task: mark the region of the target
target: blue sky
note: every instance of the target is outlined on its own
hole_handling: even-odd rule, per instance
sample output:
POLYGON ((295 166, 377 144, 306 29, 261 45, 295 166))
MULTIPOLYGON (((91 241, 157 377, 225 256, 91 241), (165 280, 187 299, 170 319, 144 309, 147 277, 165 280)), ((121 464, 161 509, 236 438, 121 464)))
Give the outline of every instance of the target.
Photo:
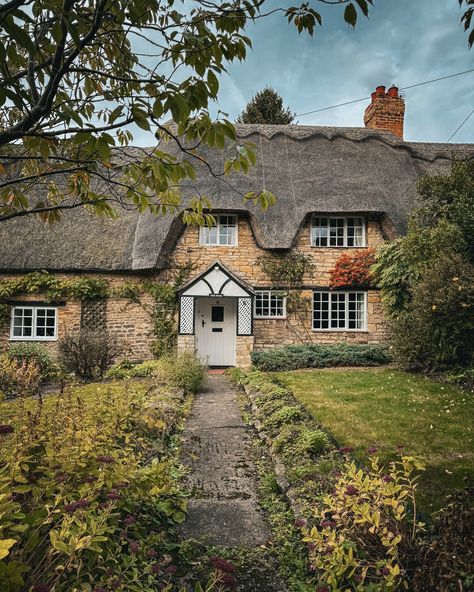
MULTIPOLYGON (((230 65, 226 76, 222 78, 218 108, 235 118, 255 92, 268 85, 276 89, 293 112, 300 113, 367 96, 380 84, 388 86, 394 83, 401 87, 461 71, 474 68, 474 50, 468 50, 466 35, 459 23, 461 14, 457 0, 375 0, 368 20, 361 17, 355 30, 343 23, 341 7, 321 6, 323 28, 317 30, 313 38, 305 34, 299 36, 295 28, 287 23, 282 14, 273 15, 249 26, 248 33, 253 41, 253 49, 245 62, 230 65)), ((468 74, 406 91, 405 139, 412 141, 430 141, 445 142, 474 107, 474 73, 468 74)), ((341 126, 363 126, 363 113, 367 103, 362 102, 297 119, 302 124, 341 126)), ((474 142, 474 115, 455 137, 452 142, 474 142)))

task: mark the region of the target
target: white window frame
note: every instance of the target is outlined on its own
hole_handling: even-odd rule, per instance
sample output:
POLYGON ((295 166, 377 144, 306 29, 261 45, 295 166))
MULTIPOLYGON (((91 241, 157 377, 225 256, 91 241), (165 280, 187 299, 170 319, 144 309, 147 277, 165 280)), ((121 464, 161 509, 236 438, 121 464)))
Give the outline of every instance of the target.
POLYGON ((200 227, 199 238, 199 243, 201 246, 214 247, 231 247, 238 246, 238 224, 239 220, 237 214, 219 214, 214 216, 216 220, 217 237, 217 241, 214 245, 205 241, 205 232, 208 227, 206 226, 200 227), (233 217, 235 222, 235 240, 233 244, 220 243, 220 232, 221 218, 223 217, 233 217))
POLYGON ((10 341, 57 341, 58 337, 58 312, 56 307, 48 306, 20 305, 12 306, 11 312, 10 331, 10 341), (26 309, 32 310, 32 336, 14 336, 14 326, 15 310, 19 309, 25 310, 26 309), (54 311, 54 336, 37 336, 37 317, 38 311, 54 311))
MULTIPOLYGON (((259 319, 280 319, 278 320, 286 319, 287 315, 286 309, 287 299, 286 295, 282 291, 274 290, 255 290, 254 307, 254 318, 259 319), (257 315, 257 294, 268 294, 270 300, 272 293, 279 295, 283 298, 283 305, 282 309, 283 313, 282 315, 257 315)), ((269 304, 269 310, 271 307, 269 302, 269 304)))
POLYGON ((313 215, 311 219, 310 238, 311 246, 315 248, 363 248, 367 246, 366 224, 366 220, 364 216, 357 215, 345 216, 335 216, 321 215, 313 215), (360 219, 362 222, 362 245, 348 245, 348 222, 349 218, 360 219), (315 220, 325 218, 327 219, 328 243, 326 246, 316 245, 313 237, 313 229, 321 226, 315 224, 315 220), (331 220, 344 220, 343 239, 343 245, 330 245, 330 226, 331 220))
POLYGON ((335 291, 323 290, 313 290, 311 317, 312 332, 368 332, 368 295, 367 291, 355 290, 342 291, 340 290, 335 291), (328 301, 328 322, 330 326, 331 320, 332 301, 331 294, 345 294, 345 327, 341 328, 327 327, 329 328, 316 328, 314 320, 315 300, 316 294, 329 294, 328 301), (349 328, 349 308, 348 303, 350 294, 362 294, 364 297, 364 315, 363 326, 360 328, 349 328))

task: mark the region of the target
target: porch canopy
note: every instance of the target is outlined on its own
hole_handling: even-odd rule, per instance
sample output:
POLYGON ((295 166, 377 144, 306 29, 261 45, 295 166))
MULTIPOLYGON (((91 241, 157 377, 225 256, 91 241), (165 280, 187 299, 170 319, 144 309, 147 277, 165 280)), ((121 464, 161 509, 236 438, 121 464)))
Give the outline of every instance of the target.
POLYGON ((239 278, 223 265, 220 261, 216 260, 212 265, 196 277, 184 285, 179 292, 179 333, 185 335, 191 335, 195 333, 194 327, 195 313, 195 298, 200 297, 231 297, 237 299, 237 335, 252 335, 252 305, 254 292, 251 286, 239 278))

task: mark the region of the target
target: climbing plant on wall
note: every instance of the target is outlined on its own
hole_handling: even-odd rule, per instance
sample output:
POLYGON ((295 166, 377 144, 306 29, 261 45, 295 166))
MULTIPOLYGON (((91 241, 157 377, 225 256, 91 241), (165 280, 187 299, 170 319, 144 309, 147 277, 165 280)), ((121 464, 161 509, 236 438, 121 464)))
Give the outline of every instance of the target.
POLYGON ((362 251, 358 251, 352 254, 343 253, 330 271, 330 288, 332 289, 349 287, 366 289, 372 287, 374 283, 374 279, 370 268, 375 264, 375 249, 370 248, 362 251))
POLYGON ((313 265, 311 258, 304 254, 300 253, 273 254, 267 253, 258 258, 257 262, 262 270, 270 279, 273 289, 280 291, 286 298, 286 310, 288 318, 292 317, 299 322, 296 325, 289 323, 288 326, 294 332, 298 339, 303 341, 303 336, 307 336, 306 322, 310 301, 302 295, 301 291, 304 281, 304 277, 312 271, 313 265))

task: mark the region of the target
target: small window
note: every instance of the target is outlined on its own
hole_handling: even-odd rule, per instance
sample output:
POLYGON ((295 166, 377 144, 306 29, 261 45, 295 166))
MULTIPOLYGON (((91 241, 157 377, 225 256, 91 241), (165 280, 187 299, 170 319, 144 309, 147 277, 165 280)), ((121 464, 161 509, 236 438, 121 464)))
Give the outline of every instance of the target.
POLYGON ((282 292, 264 290, 256 291, 255 302, 255 318, 286 318, 286 298, 282 292))
POLYGON ((52 307, 39 307, 19 306, 12 309, 10 338, 13 340, 57 340, 57 309, 52 307))
POLYGON ((365 220, 361 217, 313 217, 311 227, 311 245, 317 247, 362 247, 366 246, 365 231, 365 220))
POLYGON ((214 218, 216 218, 216 224, 211 227, 201 227, 200 232, 200 244, 210 246, 237 246, 237 215, 219 215, 214 218))
POLYGON ((366 292, 334 292, 322 291, 313 293, 313 330, 357 330, 362 331, 366 330, 366 292))
POLYGON ((211 311, 211 321, 214 322, 218 322, 220 323, 224 322, 224 306, 212 306, 211 311))

